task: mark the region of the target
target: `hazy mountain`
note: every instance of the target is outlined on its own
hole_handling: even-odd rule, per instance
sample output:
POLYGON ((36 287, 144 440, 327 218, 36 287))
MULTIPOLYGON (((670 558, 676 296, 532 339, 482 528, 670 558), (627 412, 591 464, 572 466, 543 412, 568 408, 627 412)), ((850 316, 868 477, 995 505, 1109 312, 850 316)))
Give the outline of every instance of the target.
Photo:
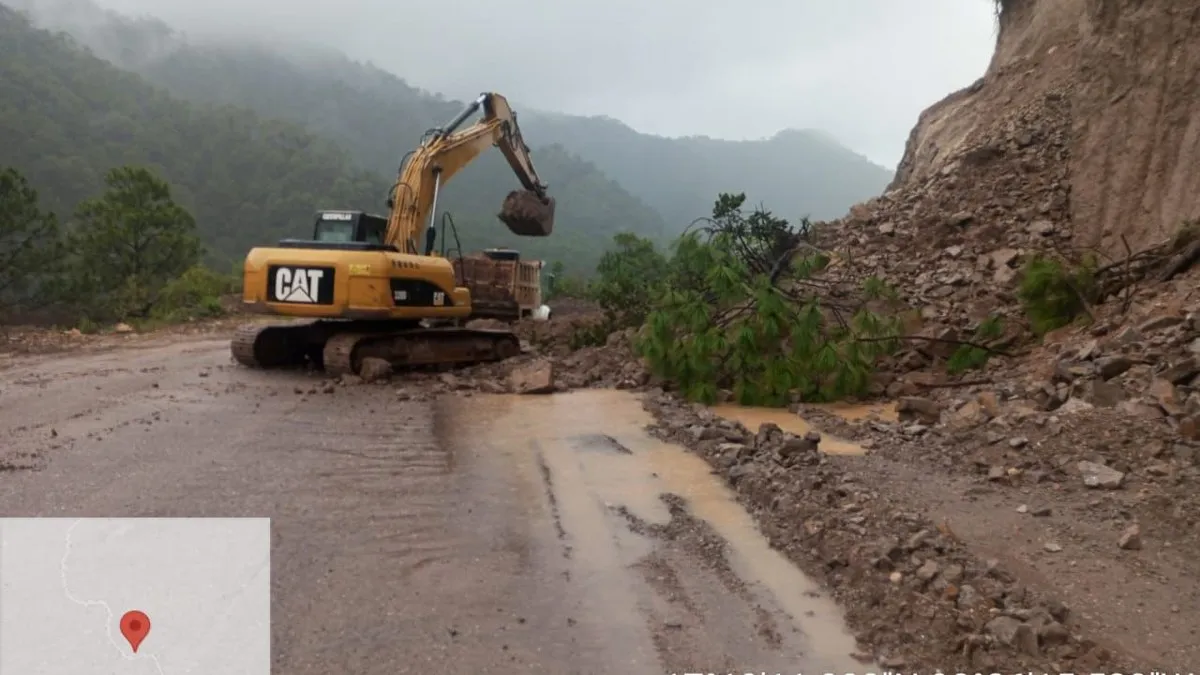
MULTIPOLYGON (((400 155, 415 144, 424 130, 450 118, 462 104, 410 86, 399 77, 326 48, 259 41, 252 45, 237 41, 193 43, 158 20, 125 18, 93 6, 88 0, 14 0, 35 8, 45 21, 73 33, 106 57, 189 99, 246 105, 264 114, 297 120, 340 141, 368 166, 393 171, 400 155)), ((751 199, 786 217, 810 216, 819 219, 839 217, 853 204, 882 192, 893 173, 844 147, 826 133, 814 130, 786 130, 765 141, 727 141, 702 137, 666 138, 637 132, 617 120, 522 109, 514 100, 528 143, 535 149, 554 143, 587 160, 664 216, 671 231, 678 231, 695 217, 706 215, 719 191, 745 191, 751 199)), ((497 157, 488 157, 471 171, 479 174, 505 170, 497 157)), ((473 191, 465 173, 452 188, 457 195, 473 191)), ((713 103, 730 106, 730 114, 754 114, 737 108, 737 101, 713 103)), ((549 174, 552 188, 562 183, 549 174)))
POLYGON ((832 219, 842 216, 850 206, 883 192, 893 173, 844 147, 824 132, 809 130, 786 130, 765 141, 729 141, 704 137, 666 138, 640 133, 617 120, 603 117, 583 117, 537 111, 525 115, 523 120, 529 136, 547 142, 559 143, 594 162, 597 166, 662 213, 673 226, 707 214, 707 209, 718 192, 746 192, 752 203, 761 203, 780 216, 794 218, 807 215, 815 219, 832 219))
MULTIPOLYGON (((79 49, 70 38, 32 29, 20 15, 5 11, 0 69, 0 144, 6 149, 4 161, 25 172, 61 213, 99 186, 104 171, 120 163, 150 164, 176 186, 182 200, 196 212, 207 243, 226 260, 238 260, 249 246, 310 233, 312 210, 335 207, 380 210, 401 156, 428 125, 413 123, 396 136, 398 108, 381 99, 365 100, 348 83, 333 91, 304 83, 320 79, 266 53, 252 59, 237 50, 177 48, 178 41, 155 22, 107 22, 101 29, 78 33, 98 52, 130 64, 141 54, 142 76, 126 72, 79 49), (188 93, 189 104, 170 94, 188 93), (165 92, 142 79, 159 81, 165 92)), ((467 251, 493 245, 514 245, 531 256, 562 261, 579 270, 590 270, 615 233, 626 228, 661 237, 665 226, 660 216, 593 167, 556 146, 539 148, 536 161, 560 200, 555 237, 522 239, 507 232, 494 216, 505 193, 519 185, 498 153, 490 153, 458 176, 439 205, 452 213, 462 246, 467 251)), ((445 119, 460 106, 424 96, 438 118, 445 119)), ((59 16, 86 17, 82 12, 66 12, 59 16)))

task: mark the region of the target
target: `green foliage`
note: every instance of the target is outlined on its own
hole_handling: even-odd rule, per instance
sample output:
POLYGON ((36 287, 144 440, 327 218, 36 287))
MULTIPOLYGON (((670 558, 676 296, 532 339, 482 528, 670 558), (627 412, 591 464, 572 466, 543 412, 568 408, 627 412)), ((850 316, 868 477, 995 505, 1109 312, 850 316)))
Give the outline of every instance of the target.
MULTIPOLYGON (((559 201, 559 226, 551 238, 519 238, 500 227, 493 216, 503 195, 517 184, 500 154, 491 151, 456 177, 445 189, 441 206, 454 214, 465 251, 503 245, 521 250, 525 257, 568 260, 579 269, 592 270, 615 232, 632 231, 663 246, 722 189, 731 184, 752 187, 755 200, 762 200, 786 214, 810 213, 815 218, 838 218, 852 205, 881 193, 893 175, 816 130, 788 130, 761 141, 725 141, 702 137, 668 138, 640 133, 613 119, 530 111, 514 100, 526 141, 533 147, 536 166, 559 201)), ((154 19, 125 19, 76 2, 68 16, 48 13, 44 20, 70 29, 101 56, 135 72, 178 97, 192 102, 246 107, 266 117, 296 122, 347 150, 358 165, 391 179, 401 158, 428 128, 445 122, 456 114, 462 104, 416 88, 392 74, 368 64, 355 63, 336 51, 315 49, 311 45, 267 46, 258 41, 191 44, 154 19)), ((325 201, 325 205, 375 205, 381 196, 371 192, 365 201, 325 201)), ((202 227, 208 227, 202 213, 196 212, 202 227)))
POLYGON ((30 187, 24 176, 13 168, 0 169, 0 318, 8 311, 29 307, 35 303, 45 294, 46 286, 57 269, 61 246, 59 226, 55 215, 41 210, 37 191, 30 187))
POLYGON ((1069 324, 1086 313, 1096 291, 1096 286, 1094 277, 1097 266, 1095 259, 1089 258, 1076 267, 1068 268, 1058 261, 1041 255, 1035 255, 1025 264, 1017 294, 1022 303, 1033 330, 1039 336, 1069 324))
MULTIPOLYGON (((992 353, 986 348, 963 344, 956 350, 947 361, 947 371, 952 374, 957 374, 970 370, 982 368, 992 353)), ((985 344, 989 341, 997 339, 1003 335, 1004 329, 1003 317, 996 315, 992 315, 980 323, 974 332, 972 342, 979 344, 985 344)))
POLYGON ((222 275, 206 267, 197 265, 190 268, 177 278, 169 282, 163 287, 151 312, 152 318, 169 322, 185 321, 190 319, 220 316, 225 313, 220 300, 222 296, 236 293, 240 287, 239 280, 229 275, 222 275))
POLYGON ((587 280, 577 276, 571 276, 566 273, 564 264, 560 261, 556 261, 551 265, 550 270, 546 276, 546 290, 545 297, 547 301, 559 298, 590 298, 590 285, 587 280))
MULTIPOLYGON (((685 235, 676 242, 671 259, 661 266, 665 273, 647 277, 645 283, 626 280, 622 302, 629 307, 651 306, 636 346, 657 375, 675 383, 688 399, 709 403, 717 400, 720 389, 730 388, 741 405, 785 406, 795 394, 805 401, 829 400, 866 394, 875 360, 895 349, 899 322, 882 317, 863 306, 850 307, 823 299, 818 276, 829 257, 804 242, 805 232, 759 208, 747 215, 742 211, 745 195, 722 194, 715 204, 711 226, 685 235)), ((610 256, 651 260, 644 248, 629 242, 610 256)), ((608 267, 613 276, 646 266, 627 262, 608 267)), ((868 284, 878 297, 890 294, 878 280, 868 284)), ((597 283, 605 283, 606 274, 599 270, 597 283)))
POLYGON ((241 259, 254 245, 271 244, 283 237, 309 235, 313 210, 330 205, 367 208, 382 205, 389 181, 381 175, 356 169, 342 151, 291 123, 265 120, 250 112, 236 108, 192 105, 173 98, 139 78, 80 50, 65 37, 33 29, 23 17, 0 4, 0 142, 5 162, 19 169, 37 189, 47 209, 60 214, 71 213, 81 201, 103 189, 105 175, 113 166, 143 166, 171 184, 174 199, 195 216, 200 236, 210 251, 207 261, 223 268, 241 259))
POLYGON ((605 252, 597 266, 596 277, 591 285, 589 294, 601 307, 611 328, 616 329, 639 325, 645 320, 666 276, 667 260, 656 248, 653 242, 631 233, 622 233, 614 236, 615 249, 605 252))
POLYGON ((198 264, 202 252, 191 215, 172 201, 168 185, 145 168, 123 167, 111 170, 106 177, 108 188, 103 194, 80 204, 73 228, 63 237, 53 214, 41 212, 36 195, 19 172, 10 169, 0 172, 0 238, 5 264, 0 270, 0 296, 13 309, 28 309, 33 300, 52 315, 67 316, 84 332, 95 332, 102 323, 122 320, 160 322, 172 322, 222 314, 220 296, 237 291, 238 278, 220 274, 198 264))
MULTIPOLYGON (((191 46, 180 43, 177 49, 127 56, 131 67, 145 78, 182 99, 203 105, 222 104, 248 108, 265 117, 296 123, 347 150, 353 164, 391 182, 404 154, 415 147, 425 132, 454 118, 466 104, 434 97, 410 87, 391 74, 335 56, 323 55, 303 65, 260 46, 191 46)), ((592 270, 614 233, 628 229, 660 240, 668 227, 662 216, 596 167, 562 146, 547 142, 525 127, 526 114, 518 116, 540 177, 547 182, 558 203, 554 236, 542 238, 520 237, 509 232, 495 216, 506 193, 520 185, 501 153, 491 149, 447 183, 439 197, 439 210, 451 213, 464 251, 503 246, 520 250, 525 258, 569 260, 580 269, 592 270)), ((328 206, 374 207, 383 196, 382 192, 349 202, 313 204, 309 208, 328 206)), ((113 42, 128 53, 128 31, 113 42)), ((146 34, 153 27, 129 28, 134 34, 146 34)))
POLYGON ((145 317, 157 303, 163 288, 199 262, 202 251, 192 215, 172 200, 169 186, 146 169, 137 167, 122 167, 111 170, 106 177, 107 190, 100 196, 81 203, 76 212, 77 223, 69 238, 69 247, 72 253, 69 280, 72 298, 85 307, 92 318, 145 317))

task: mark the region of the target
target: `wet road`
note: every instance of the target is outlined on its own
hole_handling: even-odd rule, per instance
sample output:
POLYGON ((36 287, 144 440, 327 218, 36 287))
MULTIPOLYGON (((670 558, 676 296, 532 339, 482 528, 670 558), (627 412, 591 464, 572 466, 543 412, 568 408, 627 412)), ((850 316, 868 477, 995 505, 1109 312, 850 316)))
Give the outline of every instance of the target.
POLYGON ((0 376, 0 516, 267 516, 272 518, 272 647, 276 673, 482 673, 861 672, 837 608, 769 546, 700 459, 647 437, 641 428, 649 420, 633 395, 593 391, 544 397, 460 396, 433 403, 398 399, 395 385, 339 388, 332 394, 298 394, 320 384, 314 376, 292 372, 260 373, 231 365, 225 341, 205 340, 107 352, 11 361, 0 376))

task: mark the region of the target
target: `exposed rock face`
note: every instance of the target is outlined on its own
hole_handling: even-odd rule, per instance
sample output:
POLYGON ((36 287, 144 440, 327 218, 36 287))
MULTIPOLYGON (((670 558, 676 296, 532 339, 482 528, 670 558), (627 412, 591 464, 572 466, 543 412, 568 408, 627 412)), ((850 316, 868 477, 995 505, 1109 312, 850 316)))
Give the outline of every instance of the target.
POLYGON ((1002 0, 996 51, 984 78, 925 110, 913 131, 890 191, 900 191, 908 217, 952 233, 969 219, 979 226, 1003 230, 1052 229, 1076 246, 1095 246, 1112 253, 1123 252, 1122 235, 1135 250, 1168 238, 1183 220, 1200 216, 1200 161, 1200 96, 1194 95, 1194 75, 1200 68, 1200 6, 1175 0, 1002 0))

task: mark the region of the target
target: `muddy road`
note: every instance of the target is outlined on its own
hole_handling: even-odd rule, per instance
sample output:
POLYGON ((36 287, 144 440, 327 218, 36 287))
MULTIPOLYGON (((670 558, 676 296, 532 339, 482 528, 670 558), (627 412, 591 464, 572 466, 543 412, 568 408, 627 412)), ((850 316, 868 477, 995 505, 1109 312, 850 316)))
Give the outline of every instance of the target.
POLYGON ((422 402, 396 395, 401 384, 339 387, 331 393, 307 393, 322 381, 300 372, 255 373, 231 364, 226 341, 206 338, 87 354, 12 359, 0 371, 0 516, 266 516, 272 518, 273 654, 280 673, 527 672, 533 673, 806 672, 858 672, 870 666, 850 657, 855 648, 835 605, 766 542, 703 460, 643 433, 648 416, 633 395, 595 390, 541 397, 463 395, 422 402))

